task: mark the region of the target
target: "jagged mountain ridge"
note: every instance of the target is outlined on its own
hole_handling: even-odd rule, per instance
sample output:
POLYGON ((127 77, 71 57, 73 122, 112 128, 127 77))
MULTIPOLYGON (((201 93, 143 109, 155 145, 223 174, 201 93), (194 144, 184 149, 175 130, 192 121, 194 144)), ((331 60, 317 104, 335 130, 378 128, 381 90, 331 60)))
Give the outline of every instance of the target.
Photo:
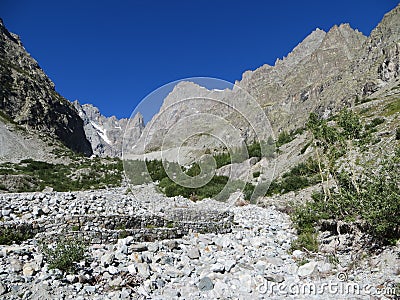
POLYGON ((49 135, 61 141, 64 145, 73 150, 89 156, 93 153, 90 144, 87 140, 83 128, 83 122, 74 108, 71 103, 55 91, 55 85, 47 76, 37 63, 24 48, 18 36, 8 31, 5 27, 2 20, 0 18, 0 111, 15 122, 28 129, 49 135))
POLYGON ((122 157, 122 146, 125 130, 129 122, 130 130, 133 133, 129 136, 132 144, 139 138, 144 128, 144 122, 143 117, 139 112, 130 122, 127 118, 117 119, 115 116, 107 117, 101 114, 98 108, 90 104, 85 104, 81 105, 76 99, 73 103, 84 123, 84 128, 86 136, 90 143, 94 154, 99 156, 122 157))
MULTIPOLYGON (((217 105, 212 104, 204 105, 205 98, 209 97, 229 103, 241 103, 243 96, 242 88, 253 96, 267 115, 276 135, 283 130, 291 130, 302 127, 311 112, 317 112, 320 116, 327 117, 346 106, 353 106, 356 99, 370 96, 395 80, 399 75, 400 4, 384 16, 382 20, 368 37, 346 24, 332 27, 328 32, 317 29, 302 41, 286 58, 276 61, 274 66, 265 65, 253 71, 244 72, 241 80, 236 82, 237 87, 220 92, 210 91, 198 85, 180 82, 166 98, 160 110, 147 125, 138 147, 146 152, 160 150, 165 134, 183 118, 189 118, 191 114, 207 113, 211 112, 218 116, 224 116, 241 131, 242 138, 247 141, 255 138, 251 127, 238 120, 237 116, 217 105), (198 99, 194 101, 184 101, 178 105, 178 101, 189 97, 198 99), (175 101, 174 110, 167 110, 175 101)), ((181 128, 175 135, 170 135, 168 139, 177 140, 185 128, 181 128)), ((202 147, 208 143, 203 140, 193 141, 192 145, 202 147)), ((193 130, 191 122, 187 122, 183 127, 193 130)), ((266 126, 261 120, 256 120, 256 126, 266 126)))

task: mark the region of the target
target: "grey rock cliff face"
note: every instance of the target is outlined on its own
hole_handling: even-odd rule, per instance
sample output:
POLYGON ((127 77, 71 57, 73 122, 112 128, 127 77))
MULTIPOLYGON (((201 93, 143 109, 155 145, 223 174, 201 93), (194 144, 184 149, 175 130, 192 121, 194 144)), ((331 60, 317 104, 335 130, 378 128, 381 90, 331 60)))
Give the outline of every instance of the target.
MULTIPOLYGON (((169 145, 164 140, 179 140, 182 133, 192 129, 197 123, 188 121, 182 122, 184 118, 191 120, 201 113, 208 113, 226 118, 240 133, 242 140, 250 141, 255 137, 254 128, 261 128, 267 126, 262 118, 255 118, 255 124, 250 125, 243 122, 230 109, 215 103, 219 101, 241 107, 243 113, 251 113, 250 108, 246 108, 243 89, 249 93, 257 102, 270 121, 275 135, 284 130, 290 130, 303 127, 310 113, 315 112, 321 116, 326 117, 346 106, 352 106, 357 98, 367 97, 399 77, 400 69, 399 57, 400 49, 400 4, 385 16, 368 38, 347 24, 332 27, 327 33, 317 28, 284 58, 276 61, 274 66, 265 65, 253 71, 246 71, 232 90, 214 91, 189 83, 180 82, 167 97, 158 114, 149 122, 143 135, 147 137, 146 148, 142 137, 137 148, 148 152, 160 150, 162 145, 169 145), (179 123, 180 129, 175 129, 175 134, 170 134, 172 128, 177 127, 179 123), (207 102, 206 98, 214 98, 207 102), (166 109, 173 106, 175 109, 166 109), (188 101, 191 97, 196 99, 188 101)), ((207 140, 197 141, 191 143, 195 146, 207 146, 207 140)), ((211 146, 219 146, 216 142, 211 146)))
POLYGON ((88 155, 92 155, 92 150, 90 145, 85 136, 83 128, 83 122, 70 102, 65 99, 55 91, 55 86, 39 66, 37 62, 29 55, 23 46, 18 36, 8 31, 4 26, 3 22, 0 20, 0 110, 16 122, 21 125, 39 132, 45 133, 62 141, 64 145, 75 151, 88 155))
POLYGON ((91 145, 94 154, 100 156, 121 157, 122 153, 122 145, 127 124, 129 123, 129 129, 130 135, 125 138, 130 139, 131 143, 135 143, 139 138, 144 128, 144 123, 142 115, 139 112, 132 120, 124 119, 118 119, 114 116, 110 117, 106 117, 101 114, 98 108, 90 104, 85 104, 81 105, 76 99, 73 103, 84 123, 84 131, 91 145))

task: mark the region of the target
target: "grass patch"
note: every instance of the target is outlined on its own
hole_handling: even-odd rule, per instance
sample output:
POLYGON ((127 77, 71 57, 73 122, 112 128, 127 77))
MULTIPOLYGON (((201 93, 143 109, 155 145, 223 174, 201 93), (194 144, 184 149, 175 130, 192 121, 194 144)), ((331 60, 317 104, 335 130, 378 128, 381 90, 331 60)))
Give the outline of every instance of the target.
POLYGON ((21 244, 22 242, 31 238, 34 236, 32 232, 26 228, 22 227, 20 228, 2 228, 0 232, 0 245, 11 245, 15 243, 17 244, 21 244))
POLYGON ((290 251, 299 250, 303 251, 305 249, 311 252, 318 252, 318 248, 317 233, 313 232, 303 232, 299 234, 297 239, 292 242, 290 251))
POLYGON ((306 130, 303 126, 302 128, 298 128, 289 132, 285 131, 282 131, 278 136, 278 138, 276 142, 276 147, 278 148, 285 144, 289 143, 290 142, 295 139, 297 135, 300 135, 306 130))
POLYGON ((390 116, 396 113, 399 113, 400 111, 400 98, 397 99, 390 103, 385 106, 385 112, 386 116, 390 116))
POLYGON ((321 180, 319 173, 319 167, 317 162, 310 158, 306 162, 300 163, 294 167, 288 172, 282 175, 282 179, 272 181, 270 186, 266 194, 268 196, 275 194, 282 194, 287 193, 293 191, 297 191, 306 187, 314 185, 320 182, 321 180))
POLYGON ((121 160, 117 159, 106 160, 98 158, 92 159, 84 159, 66 165, 62 164, 55 164, 29 159, 23 160, 17 164, 5 163, 0 165, 0 175, 24 175, 28 182, 19 186, 12 190, 14 192, 25 192, 40 191, 47 187, 51 187, 56 191, 71 191, 93 189, 118 186, 121 184, 123 167, 121 160))
POLYGON ((271 137, 264 141, 255 141, 248 145, 245 145, 245 148, 237 148, 232 150, 232 155, 227 152, 222 152, 213 156, 216 163, 217 169, 229 164, 234 163, 239 163, 244 161, 249 158, 255 157, 260 159, 264 157, 269 158, 273 158, 275 153, 275 143, 271 137))
POLYGON ((365 125, 365 130, 370 131, 374 130, 375 128, 376 127, 381 124, 385 122, 385 119, 384 118, 376 117, 378 118, 374 118, 369 124, 365 125))

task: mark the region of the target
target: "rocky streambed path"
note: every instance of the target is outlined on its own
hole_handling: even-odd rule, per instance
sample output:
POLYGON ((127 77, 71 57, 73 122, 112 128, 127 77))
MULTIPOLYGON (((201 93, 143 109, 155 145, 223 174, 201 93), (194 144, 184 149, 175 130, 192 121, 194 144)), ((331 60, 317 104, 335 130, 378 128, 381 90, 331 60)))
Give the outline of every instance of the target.
POLYGON ((399 247, 394 246, 385 248, 378 253, 370 254, 354 250, 350 241, 354 238, 350 233, 336 236, 326 232, 322 234, 325 250, 337 241, 341 242, 342 247, 335 247, 335 253, 327 251, 323 253, 311 254, 301 251, 290 252, 291 243, 296 237, 289 216, 271 207, 263 208, 253 205, 236 206, 214 201, 209 199, 195 203, 183 198, 166 198, 156 192, 154 186, 133 187, 132 193, 126 193, 124 189, 67 193, 33 193, 0 195, 1 213, 0 231, 6 228, 29 228, 34 235, 20 244, 0 245, 0 299, 276 299, 396 299, 395 290, 399 282, 399 247), (68 273, 55 269, 50 269, 42 250, 43 242, 50 246, 59 236, 83 239, 87 244, 86 259, 78 263, 76 272, 68 273))

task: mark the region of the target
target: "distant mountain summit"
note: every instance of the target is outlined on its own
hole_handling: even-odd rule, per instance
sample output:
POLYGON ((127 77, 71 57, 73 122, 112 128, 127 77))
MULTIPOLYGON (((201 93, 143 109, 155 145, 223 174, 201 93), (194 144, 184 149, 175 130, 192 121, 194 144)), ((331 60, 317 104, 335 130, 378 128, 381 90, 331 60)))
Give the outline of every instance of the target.
MULTIPOLYGON (((106 117, 100 113, 98 108, 90 104, 85 104, 81 105, 76 99, 73 103, 84 123, 84 130, 87 138, 92 146, 93 152, 95 155, 102 156, 121 157, 122 153, 122 144, 126 127, 130 119, 121 118, 123 119, 118 119, 114 116, 110 117, 106 117)), ((134 144, 140 136, 144 128, 144 123, 142 115, 139 113, 129 122, 130 130, 133 134, 129 137, 134 144)))
POLYGON ((47 76, 34 59, 27 52, 23 46, 18 36, 8 31, 5 27, 2 20, 0 20, 0 112, 7 118, 30 130, 32 130, 49 135, 59 140, 67 147, 77 152, 82 153, 88 156, 93 153, 90 143, 86 138, 83 126, 83 122, 78 113, 71 103, 56 92, 54 84, 47 76))

